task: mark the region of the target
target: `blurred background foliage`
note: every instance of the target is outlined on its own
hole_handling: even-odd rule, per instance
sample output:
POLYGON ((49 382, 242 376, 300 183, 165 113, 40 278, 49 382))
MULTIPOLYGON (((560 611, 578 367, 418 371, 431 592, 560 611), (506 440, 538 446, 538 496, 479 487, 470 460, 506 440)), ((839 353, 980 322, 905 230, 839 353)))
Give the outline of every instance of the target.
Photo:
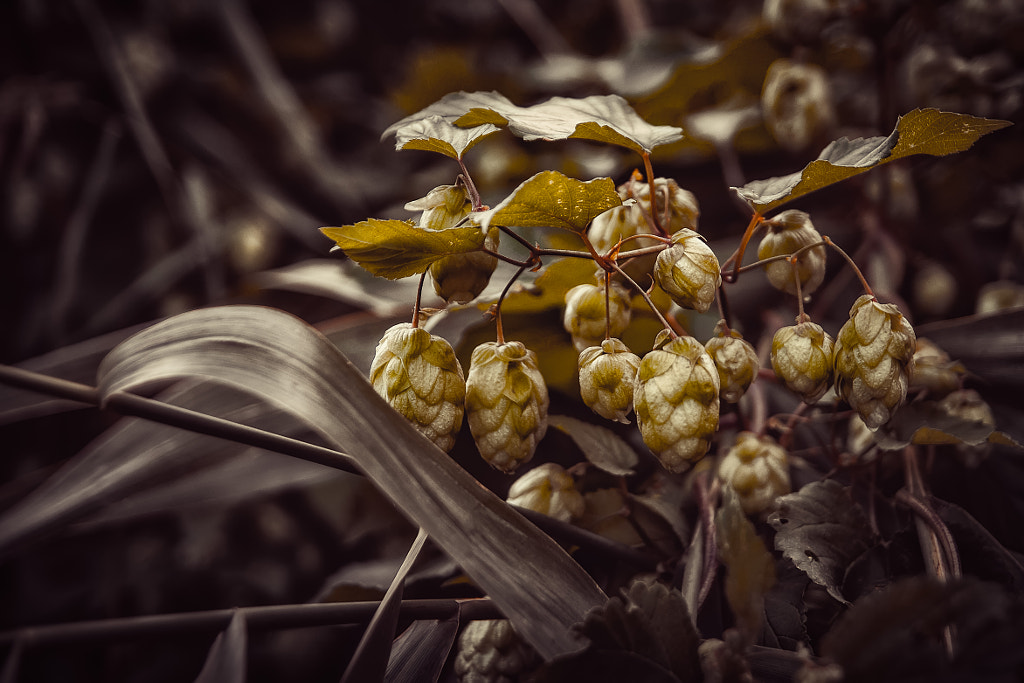
MULTIPOLYGON (((687 140, 653 155, 655 171, 697 194, 701 207, 700 227, 720 255, 731 253, 749 218, 727 187, 798 170, 834 138, 889 134, 899 114, 919 106, 1024 122, 1024 4, 1018 0, 603 0, 424 0, 395 2, 224 0, 11 0, 0 7, 0 359, 90 383, 101 355, 137 325, 213 303, 254 302, 280 307, 320 326, 364 370, 382 331, 409 312, 411 283, 378 282, 328 253, 330 244, 316 228, 377 217, 412 217, 401 207, 458 174, 452 161, 421 152, 396 153, 379 135, 388 125, 455 90, 498 90, 520 105, 559 95, 622 94, 652 123, 683 126, 687 140)), ((203 507, 182 509, 180 491, 161 505, 102 520, 0 566, 1 629, 31 623, 313 599, 316 594, 373 596, 413 533, 365 484, 334 478, 287 489, 237 479, 237 472, 213 479, 203 507), (329 580, 340 567, 386 558, 372 581, 329 580)), ((1024 244, 1024 130, 1017 124, 956 157, 902 161, 799 201, 820 230, 856 255, 880 297, 900 302, 916 325, 1024 303, 1021 266, 1024 244)), ((10 390, 1 395, 0 505, 8 506, 111 425, 112 416, 47 404, 10 390)), ((625 183, 639 159, 586 142, 528 143, 496 134, 473 149, 465 159, 487 203, 494 205, 531 173, 552 168, 583 179, 606 175, 625 183)), ((202 635, 140 653, 128 647, 106 654, 77 646, 29 671, 66 680, 179 680, 201 662, 209 643, 202 635)), ((302 661, 311 678, 336 679, 346 661, 333 634, 303 639, 284 631, 270 638, 254 677, 273 680, 302 661)), ((753 274, 728 289, 737 325, 752 342, 792 317, 792 303, 753 274)), ((556 374, 569 357, 557 309, 517 316, 510 304, 508 326, 546 348, 560 413, 578 414, 570 377, 556 374)), ((810 306, 816 320, 835 330, 857 290, 852 276, 830 260, 830 281, 810 306)), ((438 327, 458 338, 483 320, 469 307, 438 327)), ((571 464, 569 438, 553 432, 544 444, 571 464)), ((473 473, 500 490, 509 483, 469 460, 473 473)), ((699 338, 708 338, 714 319, 686 320, 699 338)), ((423 595, 459 592, 428 576, 423 595)), ((465 351, 486 330, 466 333, 465 351)))

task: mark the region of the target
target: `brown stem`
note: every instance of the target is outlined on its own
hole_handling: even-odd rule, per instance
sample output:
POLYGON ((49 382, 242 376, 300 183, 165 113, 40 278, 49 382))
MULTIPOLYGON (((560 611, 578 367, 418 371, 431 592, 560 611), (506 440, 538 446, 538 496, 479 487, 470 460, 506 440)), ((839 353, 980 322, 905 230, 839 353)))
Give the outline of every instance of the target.
POLYGON ((530 262, 525 263, 527 264, 522 265, 506 284, 497 301, 495 307, 496 331, 496 342, 504 345, 505 341, 503 330, 501 314, 501 308, 503 301, 511 287, 529 266, 530 262))
POLYGON ((822 241, 837 251, 848 263, 860 281, 865 293, 874 298, 875 295, 862 272, 852 258, 841 248, 837 245, 827 236, 823 236, 822 241))
POLYGON ((722 266, 723 280, 727 282, 735 282, 738 277, 743 258, 747 245, 755 232, 764 220, 763 216, 755 211, 741 239, 741 243, 736 252, 722 266), (733 272, 726 275, 725 271, 731 262, 733 265, 733 272))
POLYGON ((667 233, 661 223, 656 206, 656 196, 653 169, 649 152, 645 151, 641 154, 643 160, 649 191, 651 211, 655 229, 658 234, 667 237, 667 233))
POLYGON ((804 310, 804 304, 802 290, 802 286, 799 274, 798 258, 795 254, 788 259, 791 266, 794 278, 794 282, 798 307, 797 323, 800 324, 806 322, 806 316, 804 310))
POLYGON ((466 189, 471 201, 472 207, 472 211, 480 211, 482 208, 482 201, 480 195, 470 174, 461 157, 460 156, 457 160, 461 170, 461 175, 460 177, 465 185, 466 189))
POLYGON ((429 269, 429 268, 421 274, 417 288, 411 325, 414 330, 419 327, 419 316, 421 308, 421 303, 422 291, 429 269))
POLYGON ((669 332, 671 337, 675 338, 679 336, 674 328, 660 311, 651 299, 648 292, 636 282, 614 262, 609 262, 612 268, 629 282, 644 299, 648 306, 663 325, 669 332))

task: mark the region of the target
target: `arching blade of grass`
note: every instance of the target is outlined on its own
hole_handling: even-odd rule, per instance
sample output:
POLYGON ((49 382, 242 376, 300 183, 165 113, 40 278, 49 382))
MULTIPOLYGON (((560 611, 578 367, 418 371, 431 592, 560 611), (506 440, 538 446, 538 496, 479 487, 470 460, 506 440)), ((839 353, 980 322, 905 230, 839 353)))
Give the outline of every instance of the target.
POLYGON ((569 629, 588 609, 604 602, 605 596, 592 579, 559 546, 486 489, 392 410, 338 349, 312 327, 282 311, 250 306, 228 306, 189 312, 163 321, 123 342, 108 355, 99 369, 99 389, 104 398, 181 378, 201 378, 246 390, 289 412, 323 434, 334 446, 351 454, 365 474, 415 523, 423 528, 494 601, 545 659, 578 649, 584 644, 569 629))

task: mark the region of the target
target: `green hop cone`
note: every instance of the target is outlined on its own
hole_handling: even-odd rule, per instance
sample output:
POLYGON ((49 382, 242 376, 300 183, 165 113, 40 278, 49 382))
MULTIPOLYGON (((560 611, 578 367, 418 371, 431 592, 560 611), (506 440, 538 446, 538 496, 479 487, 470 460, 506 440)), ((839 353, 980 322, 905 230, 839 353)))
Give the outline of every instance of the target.
POLYGON ((555 463, 544 463, 530 470, 516 480, 510 488, 507 499, 508 503, 544 514, 559 520, 567 522, 582 515, 585 507, 584 498, 577 489, 573 477, 562 466, 555 463))
MULTIPOLYGON (((763 222, 768 230, 758 247, 758 258, 762 260, 777 256, 790 255, 802 248, 822 242, 821 236, 814 227, 807 213, 796 210, 786 210, 774 218, 763 222)), ((778 289, 793 295, 797 294, 795 278, 799 278, 801 292, 804 296, 816 290, 821 284, 825 276, 826 254, 824 245, 803 251, 797 258, 795 277, 793 266, 786 260, 777 260, 763 266, 771 284, 778 289)))
POLYGON ((581 396, 585 404, 597 414, 607 419, 623 423, 628 423, 627 415, 632 412, 636 377, 641 361, 623 342, 615 338, 611 338, 602 341, 599 346, 591 346, 580 353, 578 362, 581 396))
POLYGON ((563 326, 571 335, 577 351, 599 344, 607 336, 617 336, 627 329, 631 319, 632 310, 628 292, 622 285, 613 282, 608 292, 606 308, 606 290, 604 284, 581 284, 570 289, 565 296, 566 305, 563 317, 563 326))
POLYGON ((737 494, 744 512, 749 515, 758 515, 770 509, 775 499, 790 492, 790 479, 788 471, 788 458, 785 450, 769 436, 759 436, 751 432, 741 432, 733 445, 722 459, 716 474, 723 485, 732 488, 737 494))
MULTIPOLYGON (((429 271, 432 279, 435 292, 447 302, 465 303, 477 297, 486 287, 497 265, 497 258, 481 251, 443 257, 431 264, 429 271)), ((406 204, 405 208, 410 211, 422 210, 419 226, 429 230, 444 230, 455 226, 471 213, 472 206, 467 190, 463 184, 439 186, 422 198, 406 204)), ((493 229, 486 237, 485 246, 492 251, 497 251, 499 236, 498 229, 493 229)))
POLYGON ((520 342, 513 341, 508 343, 486 342, 474 349, 466 384, 466 408, 469 427, 482 457, 494 467, 508 473, 530 460, 547 429, 548 392, 537 364, 536 355, 520 342))
POLYGON ((510 621, 506 619, 476 620, 467 623, 459 636, 456 655, 452 663, 459 683, 509 683, 522 679, 540 664, 539 656, 515 631, 510 621))
POLYGON ((851 307, 849 320, 842 327, 837 338, 835 350, 835 385, 837 393, 855 409, 869 428, 874 430, 886 423, 905 400, 913 368, 916 334, 896 305, 879 303, 871 296, 866 294, 859 297, 851 307))
POLYGON ((756 350, 750 343, 743 339, 739 332, 728 328, 723 319, 715 326, 715 335, 704 346, 714 361, 720 377, 720 398, 729 403, 737 403, 757 376, 759 361, 756 350))
POLYGON ((442 338, 433 335, 421 328, 413 328, 410 323, 401 323, 387 330, 378 345, 370 370, 370 380, 375 390, 397 411, 407 418, 422 433, 444 451, 450 451, 463 421, 466 387, 463 371, 450 344, 442 338))
POLYGON ((707 311, 714 300, 717 288, 722 284, 719 261, 711 249, 695 231, 685 228, 675 233, 672 238, 672 245, 658 254, 654 270, 654 277, 661 288, 681 307, 695 310, 702 313, 707 311))
POLYGON ((700 343, 691 337, 678 337, 659 349, 651 351, 644 357, 638 370, 634 401, 637 422, 644 442, 659 459, 665 468, 673 472, 685 471, 706 454, 718 425, 720 381, 715 363, 700 343))
POLYGON ((697 230, 699 215, 699 207, 695 194, 680 187, 675 179, 656 178, 654 182, 655 190, 655 201, 652 207, 650 186, 646 183, 634 182, 632 193, 644 211, 651 215, 657 215, 662 229, 671 235, 683 228, 697 230))
POLYGON ((775 373, 791 391, 801 396, 804 402, 812 404, 818 401, 832 384, 833 376, 834 341, 820 326, 808 321, 792 326, 780 328, 774 335, 771 350, 771 362, 775 373))

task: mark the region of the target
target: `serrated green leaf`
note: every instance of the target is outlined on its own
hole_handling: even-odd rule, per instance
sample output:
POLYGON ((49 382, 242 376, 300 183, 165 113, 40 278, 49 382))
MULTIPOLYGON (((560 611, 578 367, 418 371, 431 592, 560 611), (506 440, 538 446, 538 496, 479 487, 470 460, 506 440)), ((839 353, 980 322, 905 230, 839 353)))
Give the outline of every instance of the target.
POLYGON ((462 158, 465 153, 484 138, 500 130, 497 126, 488 123, 470 128, 459 127, 443 116, 436 115, 417 120, 396 130, 396 150, 418 150, 436 152, 457 160, 462 158))
POLYGON ((639 460, 636 452, 614 432, 604 427, 563 415, 551 415, 549 419, 549 427, 559 429, 570 436, 590 463, 611 474, 619 476, 626 476, 634 474, 633 468, 639 460))
POLYGON ((764 213, 794 199, 898 159, 917 154, 943 156, 969 149, 981 136, 1009 126, 1012 122, 981 118, 963 114, 944 112, 934 109, 917 109, 901 117, 890 136, 853 139, 842 138, 829 144, 816 159, 799 172, 785 176, 750 182, 740 188, 731 188, 755 210, 764 213))
POLYGON ((474 225, 435 231, 425 229, 417 226, 411 221, 376 219, 370 219, 351 225, 321 228, 321 232, 334 241, 348 257, 373 274, 390 279, 397 279, 422 273, 435 261, 445 256, 476 251, 484 245, 485 234, 474 225))
POLYGON ((614 183, 610 178, 599 178, 584 182, 564 175, 556 171, 543 171, 526 180, 510 195, 493 209, 480 214, 479 222, 484 231, 492 225, 512 227, 535 228, 555 227, 579 233, 583 232, 596 216, 611 208, 621 205, 621 199, 616 191, 614 183))

